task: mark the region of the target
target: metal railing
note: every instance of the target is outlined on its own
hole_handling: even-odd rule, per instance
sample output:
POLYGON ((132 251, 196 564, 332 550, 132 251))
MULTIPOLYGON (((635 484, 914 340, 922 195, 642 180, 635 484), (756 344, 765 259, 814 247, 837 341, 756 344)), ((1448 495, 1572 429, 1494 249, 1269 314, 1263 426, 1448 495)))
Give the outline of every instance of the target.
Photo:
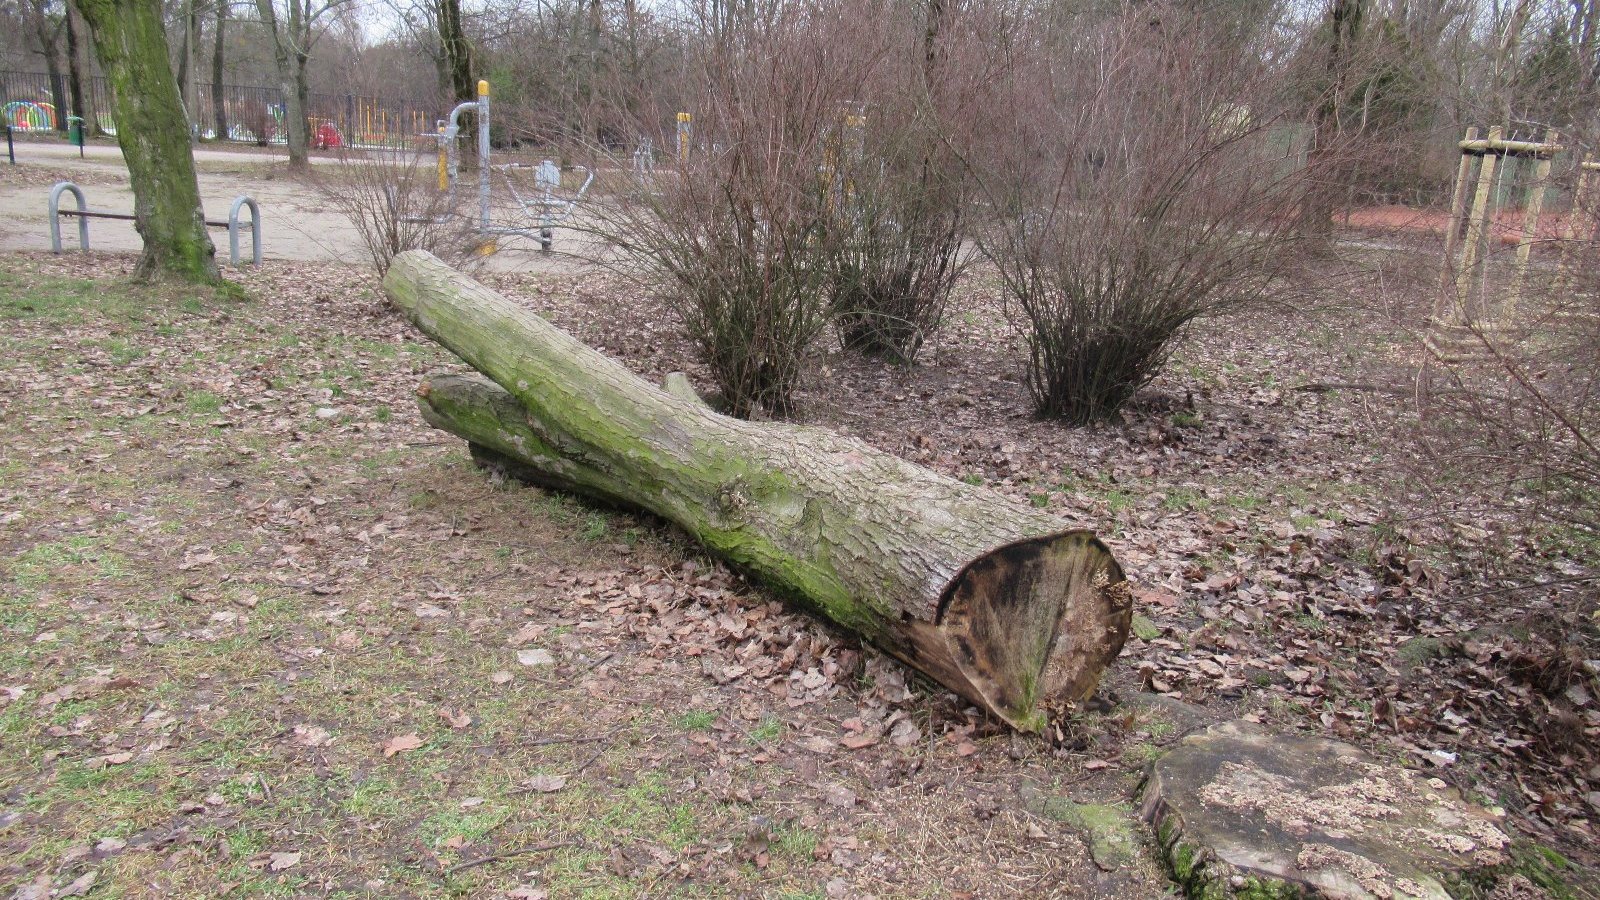
MULTIPOLYGON (((416 146, 418 133, 430 130, 440 106, 431 100, 313 92, 308 98, 307 118, 310 143, 314 149, 364 148, 406 149, 416 146)), ((0 71, 0 125, 11 126, 16 133, 68 130, 68 114, 83 118, 88 136, 116 134, 109 86, 103 75, 82 78, 83 110, 73 110, 68 77, 29 72, 0 71)), ((193 126, 203 139, 267 145, 286 143, 285 112, 282 91, 275 87, 201 83, 196 85, 194 109, 189 110, 193 126)))

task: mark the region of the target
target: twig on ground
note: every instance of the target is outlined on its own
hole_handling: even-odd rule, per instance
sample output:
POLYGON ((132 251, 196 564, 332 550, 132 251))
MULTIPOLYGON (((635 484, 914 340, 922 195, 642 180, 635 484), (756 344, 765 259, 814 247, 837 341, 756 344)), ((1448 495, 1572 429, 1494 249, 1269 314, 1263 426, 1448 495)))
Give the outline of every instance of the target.
POLYGON ((568 840, 547 843, 520 848, 459 863, 444 870, 444 875, 450 876, 460 872, 506 859, 561 849, 584 846, 584 841, 568 840))
POLYGON ((537 739, 523 743, 522 746, 529 747, 537 747, 571 743, 589 743, 607 740, 617 734, 620 729, 616 729, 599 735, 553 737, 537 739))

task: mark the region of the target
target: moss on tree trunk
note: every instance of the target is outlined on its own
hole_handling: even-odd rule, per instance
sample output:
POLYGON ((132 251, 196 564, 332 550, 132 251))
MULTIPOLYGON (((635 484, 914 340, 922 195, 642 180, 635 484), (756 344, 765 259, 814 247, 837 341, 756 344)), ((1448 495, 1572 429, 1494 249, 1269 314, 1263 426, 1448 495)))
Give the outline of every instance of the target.
POLYGON ((204 283, 221 283, 214 247, 206 230, 189 140, 189 128, 170 63, 160 0, 79 0, 77 7, 90 28, 97 57, 110 84, 118 138, 129 172, 135 199, 135 223, 143 241, 143 252, 136 273, 142 279, 164 274, 204 283))
POLYGON ((1017 728, 1036 730, 1089 695, 1126 638, 1131 610, 1120 568, 1095 536, 985 490, 950 479, 821 428, 742 422, 646 383, 615 362, 421 251, 398 255, 383 283, 390 296, 413 322, 493 380, 436 377, 420 391, 427 420, 520 465, 514 475, 648 511, 677 523, 710 550, 867 639, 1017 728))

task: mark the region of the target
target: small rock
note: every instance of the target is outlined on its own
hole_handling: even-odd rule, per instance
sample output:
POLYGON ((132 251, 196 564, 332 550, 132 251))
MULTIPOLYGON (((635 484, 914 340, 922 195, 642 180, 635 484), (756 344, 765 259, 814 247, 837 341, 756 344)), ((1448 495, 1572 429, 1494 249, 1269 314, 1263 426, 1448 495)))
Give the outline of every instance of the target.
POLYGON ((330 420, 340 417, 340 412, 338 409, 329 407, 320 407, 315 412, 316 418, 320 420, 330 420))

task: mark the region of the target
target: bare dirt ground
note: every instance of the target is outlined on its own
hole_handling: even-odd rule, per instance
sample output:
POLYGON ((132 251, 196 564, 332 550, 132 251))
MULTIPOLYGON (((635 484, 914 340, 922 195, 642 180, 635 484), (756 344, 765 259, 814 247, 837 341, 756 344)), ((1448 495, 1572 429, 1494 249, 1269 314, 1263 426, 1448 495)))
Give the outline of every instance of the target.
MULTIPOLYGON (((1232 320, 1189 334, 1167 372, 1115 426, 1074 430, 1030 417, 1016 341, 986 279, 973 277, 921 365, 905 370, 825 349, 802 398, 802 416, 1103 532, 1136 585, 1140 618, 1099 699, 1051 743, 1001 734, 942 692, 722 570, 672 528, 493 479, 472 467, 462 445, 420 423, 410 394, 424 372, 457 364, 393 316, 361 268, 287 261, 236 273, 251 299, 233 301, 126 285, 131 256, 6 253, 0 272, 0 560, 0 888, 30 898, 77 885, 96 896, 923 897, 1163 896, 1170 890, 1148 853, 1106 872, 1086 852, 1093 830, 1052 816, 1040 796, 1126 805, 1147 761, 1206 721, 1234 716, 1353 741, 1504 810, 1508 828, 1592 867, 1600 792, 1594 595, 1584 565, 1556 542, 1505 544, 1488 521, 1464 521, 1422 489, 1406 460, 1404 407, 1390 393, 1326 389, 1414 364, 1417 308, 1374 301, 1232 320)), ((707 384, 665 307, 631 287, 589 272, 488 272, 483 279, 650 378, 681 369, 707 384)), ((13 181, 0 181, 0 219, 14 224, 13 181)))
MULTIPOLYGON (((327 155, 313 156, 312 176, 298 177, 289 174, 285 157, 275 151, 250 148, 210 149, 195 149, 201 198, 209 220, 224 221, 235 197, 246 193, 262 208, 263 259, 368 264, 367 255, 348 219, 332 203, 317 178, 336 178, 341 159, 327 155)), ((134 200, 121 156, 114 144, 90 144, 81 160, 76 147, 52 141, 18 142, 16 167, 0 163, 0 252, 15 250, 50 250, 47 195, 52 184, 65 180, 80 184, 90 208, 131 213, 134 200)), ((556 253, 541 253, 531 239, 516 237, 500 239, 498 252, 481 262, 486 269, 508 271, 578 271, 582 264, 569 253, 586 251, 592 242, 564 227, 557 232, 556 253)), ((131 221, 90 220, 91 249, 134 254, 141 246, 131 221)), ((496 221, 514 222, 503 183, 495 181, 496 221)), ((211 234, 221 262, 227 261, 227 230, 214 227, 211 234)), ((67 219, 62 227, 63 247, 77 249, 76 221, 67 219)), ((461 190, 468 193, 477 190, 469 172, 461 190)), ((247 235, 241 239, 241 255, 248 259, 249 248, 247 235)))

